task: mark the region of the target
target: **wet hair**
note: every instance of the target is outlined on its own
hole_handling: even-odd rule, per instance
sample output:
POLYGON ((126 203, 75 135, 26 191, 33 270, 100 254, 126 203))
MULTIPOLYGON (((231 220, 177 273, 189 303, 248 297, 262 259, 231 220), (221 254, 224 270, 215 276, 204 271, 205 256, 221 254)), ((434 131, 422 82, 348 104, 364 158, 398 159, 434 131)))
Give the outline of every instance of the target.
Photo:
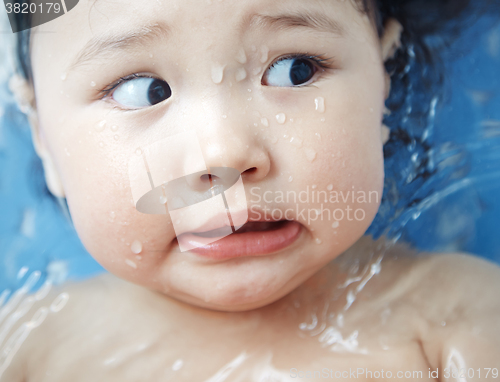
MULTIPOLYGON (((416 206, 435 191, 443 181, 445 175, 441 169, 439 175, 433 155, 433 149, 430 137, 436 108, 440 99, 444 71, 440 59, 440 51, 448 46, 461 30, 469 25, 482 14, 494 9, 498 13, 498 4, 493 0, 351 0, 360 11, 369 15, 373 21, 379 35, 382 36, 386 21, 391 18, 397 19, 402 26, 401 46, 392 58, 384 64, 391 77, 391 93, 385 104, 390 112, 384 119, 384 124, 390 128, 390 140, 384 145, 385 175, 384 192, 380 209, 368 232, 376 238, 382 234, 396 235, 402 225, 401 220, 403 215, 416 206)), ((32 71, 29 51, 30 33, 28 29, 17 33, 17 58, 20 73, 32 83, 32 71)), ((15 16, 20 30, 30 25, 30 19, 19 14, 15 16)), ((45 187, 45 192, 52 196, 45 187)), ((21 0, 22 3, 31 1, 21 0)))

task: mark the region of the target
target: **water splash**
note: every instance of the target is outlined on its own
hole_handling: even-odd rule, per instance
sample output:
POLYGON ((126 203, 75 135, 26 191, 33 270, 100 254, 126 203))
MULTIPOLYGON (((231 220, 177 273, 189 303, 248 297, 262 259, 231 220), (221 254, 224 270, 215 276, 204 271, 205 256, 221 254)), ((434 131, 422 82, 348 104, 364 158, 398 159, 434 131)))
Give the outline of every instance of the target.
POLYGON ((30 319, 19 325, 19 324, 35 305, 43 301, 49 294, 54 283, 50 276, 46 279, 40 288, 36 292, 29 294, 41 278, 41 271, 34 271, 29 276, 21 287, 13 293, 8 290, 3 291, 0 295, 0 378, 10 365, 16 354, 31 332, 34 329, 40 326, 48 316, 50 312, 55 313, 59 312, 66 304, 69 297, 67 293, 61 293, 48 305, 39 306, 30 319), (13 332, 11 331, 17 326, 19 327, 13 332))
POLYGON ((229 376, 246 361, 250 357, 245 353, 247 352, 243 352, 240 354, 230 362, 224 366, 211 377, 204 382, 221 382, 226 381, 229 376))

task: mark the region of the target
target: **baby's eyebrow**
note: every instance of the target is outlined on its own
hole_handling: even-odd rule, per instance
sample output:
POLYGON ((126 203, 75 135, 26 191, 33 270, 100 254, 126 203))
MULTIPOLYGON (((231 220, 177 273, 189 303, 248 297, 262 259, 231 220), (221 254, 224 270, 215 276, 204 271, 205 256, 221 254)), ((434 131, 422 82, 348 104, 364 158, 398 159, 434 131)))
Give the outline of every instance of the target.
POLYGON ((275 15, 266 15, 254 13, 244 18, 241 24, 241 30, 243 31, 247 28, 254 29, 261 28, 281 30, 297 28, 302 27, 326 32, 333 33, 339 36, 343 36, 345 31, 341 23, 323 13, 312 11, 301 10, 300 12, 294 13, 286 13, 275 15))
MULTIPOLYGON (((137 30, 133 30, 121 35, 97 36, 91 39, 82 49, 69 67, 69 70, 73 70, 77 67, 97 58, 111 55, 117 52, 129 49, 132 50, 138 47, 143 47, 148 43, 152 43, 166 37, 170 34, 170 29, 165 23, 155 23, 155 24, 144 26, 137 30)), ((299 28, 307 28, 335 34, 339 36, 344 36, 345 30, 342 25, 334 19, 320 12, 308 11, 301 10, 300 13, 286 13, 274 15, 265 15, 256 13, 245 16, 240 24, 240 31, 243 32, 248 29, 256 29, 260 28, 267 29, 283 30, 299 28)))
POLYGON ((105 55, 109 55, 121 50, 128 49, 133 49, 155 41, 167 37, 170 31, 169 27, 162 23, 157 23, 152 25, 144 26, 137 30, 133 30, 121 35, 113 35, 105 37, 97 36, 91 39, 82 49, 69 67, 70 71, 87 62, 105 55))

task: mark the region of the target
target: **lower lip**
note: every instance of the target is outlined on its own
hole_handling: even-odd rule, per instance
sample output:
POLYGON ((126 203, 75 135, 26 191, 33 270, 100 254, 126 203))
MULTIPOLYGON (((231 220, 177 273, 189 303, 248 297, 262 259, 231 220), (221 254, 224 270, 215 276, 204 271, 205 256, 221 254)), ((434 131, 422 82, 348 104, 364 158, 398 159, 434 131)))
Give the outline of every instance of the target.
MULTIPOLYGON (((288 221, 276 228, 264 231, 253 231, 241 233, 236 232, 204 246, 195 248, 189 251, 207 258, 219 260, 249 256, 262 256, 277 252, 291 245, 298 237, 301 231, 301 225, 294 221, 288 221)), ((184 233, 182 239, 184 242, 196 245, 200 238, 192 233, 184 233)))

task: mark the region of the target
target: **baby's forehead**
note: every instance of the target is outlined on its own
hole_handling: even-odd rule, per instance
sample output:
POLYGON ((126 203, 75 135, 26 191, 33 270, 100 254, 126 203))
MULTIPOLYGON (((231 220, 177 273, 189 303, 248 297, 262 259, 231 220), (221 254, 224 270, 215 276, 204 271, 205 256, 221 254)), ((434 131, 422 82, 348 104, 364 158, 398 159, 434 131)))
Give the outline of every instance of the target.
MULTIPOLYGON (((340 25, 343 21, 347 24, 350 19, 342 20, 348 16, 353 14, 352 10, 361 10, 360 0, 276 0, 271 2, 263 0, 166 0, 160 2, 138 2, 131 0, 123 0, 119 2, 108 0, 80 0, 77 6, 61 18, 51 23, 32 28, 34 33, 39 32, 43 33, 63 29, 67 31, 81 29, 85 26, 93 31, 94 35, 104 32, 105 28, 113 27, 119 29, 126 29, 135 24, 154 24, 160 20, 178 26, 180 30, 189 30, 188 26, 182 24, 188 19, 200 21, 207 24, 211 22, 222 21, 214 25, 220 30, 231 28, 232 21, 239 19, 241 24, 247 23, 259 26, 261 19, 254 17, 264 15, 271 17, 286 16, 300 16, 311 24, 317 23, 320 27, 326 17, 334 20, 334 24, 340 25)), ((304 22, 297 21, 295 26, 303 26, 304 22)))
POLYGON ((195 45, 199 45, 208 40, 219 45, 224 41, 241 41, 244 35, 256 32, 268 37, 290 33, 309 32, 329 33, 343 36, 367 32, 361 22, 355 19, 363 17, 354 0, 280 0, 271 2, 264 0, 167 0, 160 2, 139 2, 131 0, 123 0, 119 2, 108 0, 83 0, 72 10, 65 15, 49 23, 33 28, 33 45, 40 41, 52 41, 52 49, 64 47, 65 53, 72 53, 75 60, 98 48, 111 49, 134 45, 138 48, 144 43, 154 39, 182 43, 182 37, 189 39, 196 35, 195 41, 189 41, 195 45))

